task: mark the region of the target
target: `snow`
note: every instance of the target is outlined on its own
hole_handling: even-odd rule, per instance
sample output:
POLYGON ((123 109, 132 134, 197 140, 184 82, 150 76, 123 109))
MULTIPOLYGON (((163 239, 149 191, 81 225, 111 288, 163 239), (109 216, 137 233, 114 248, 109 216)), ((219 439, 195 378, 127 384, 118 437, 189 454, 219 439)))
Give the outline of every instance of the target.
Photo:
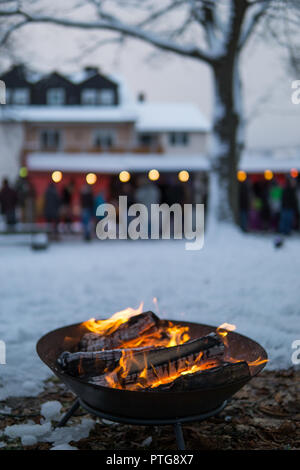
MULTIPOLYGON (((299 303, 300 241, 298 237, 287 239, 282 249, 274 250, 272 236, 241 235, 237 230, 229 229, 205 240, 204 248, 199 251, 185 251, 185 241, 175 240, 140 241, 114 240, 101 242, 96 240, 87 245, 80 241, 53 243, 47 251, 33 251, 28 247, 17 245, 0 245, 0 287, 1 309, 0 338, 6 342, 7 364, 1 366, 0 391, 0 401, 10 396, 33 396, 43 391, 43 381, 53 374, 40 360, 35 349, 37 340, 48 331, 93 317, 104 318, 128 306, 137 307, 141 301, 145 301, 144 310, 155 309, 151 299, 157 296, 161 317, 194 321, 215 325, 225 322, 236 324, 238 332, 248 335, 263 345, 269 354, 271 368, 291 367, 292 342, 300 337, 299 326, 299 303)), ((35 435, 38 428, 26 429, 26 435, 35 435)), ((54 408, 53 403, 50 407, 52 413, 54 408)))
POLYGON ((194 132, 210 132, 210 123, 197 106, 191 103, 149 103, 146 102, 135 105, 137 106, 139 118, 136 127, 139 132, 181 132, 185 131, 194 132))
POLYGON ((20 437, 21 438, 24 436, 28 437, 29 436, 37 438, 41 438, 51 432, 51 423, 45 423, 41 425, 39 424, 34 424, 30 423, 7 426, 4 430, 4 434, 10 438, 13 439, 20 437))
POLYGON ((209 122, 197 106, 191 103, 131 103, 129 99, 123 98, 124 104, 117 106, 49 106, 45 105, 17 106, 7 106, 3 107, 0 117, 0 121, 33 122, 77 122, 108 123, 131 122, 135 123, 138 132, 174 132, 178 131, 183 132, 208 132, 210 128, 209 122))
MULTIPOLYGON (((27 161, 28 169, 32 171, 51 171, 58 170, 69 172, 95 172, 111 174, 116 174, 123 170, 134 172, 147 172, 154 167, 161 172, 176 172, 184 169, 190 171, 208 171, 210 167, 209 158, 203 154, 184 154, 174 155, 148 154, 141 157, 140 155, 128 153, 124 154, 110 154, 104 153, 91 155, 87 153, 77 153, 75 154, 62 152, 50 153, 33 152, 28 154, 27 161)), ((245 152, 239 165, 239 169, 243 170, 249 173, 260 173, 269 168, 275 172, 288 172, 293 168, 300 170, 300 157, 284 158, 284 151, 281 157, 269 156, 262 153, 245 152)), ((222 144, 216 139, 214 139, 215 152, 225 152, 226 148, 226 144, 222 144)))
POLYGON ((34 105, 30 106, 4 106, 0 118, 0 120, 6 121, 10 120, 18 122, 26 121, 27 122, 67 122, 71 123, 76 122, 82 123, 83 122, 98 123, 103 122, 108 123, 131 122, 135 122, 138 116, 134 106, 61 106, 34 105))
POLYGON ((62 171, 82 172, 117 173, 123 170, 135 172, 147 172, 153 168, 162 172, 167 171, 179 171, 183 169, 193 171, 209 169, 208 161, 204 155, 181 155, 171 156, 155 154, 149 154, 141 156, 136 154, 93 154, 95 155, 85 154, 55 153, 34 153, 28 154, 27 161, 27 167, 32 171, 53 171, 58 169, 62 171))
POLYGON ((41 413, 43 417, 44 417, 46 421, 57 420, 57 421, 60 419, 61 411, 62 406, 60 402, 56 401, 50 401, 43 404, 42 403, 41 409, 41 413))
POLYGON ((89 418, 83 418, 80 423, 74 425, 57 428, 52 427, 51 423, 49 422, 41 424, 34 424, 31 420, 27 423, 8 426, 4 429, 4 435, 11 439, 21 438, 22 445, 27 446, 33 445, 39 442, 46 442, 53 443, 54 447, 50 450, 72 450, 77 449, 69 446, 69 442, 79 440, 88 437, 91 430, 95 426, 95 421, 89 418))
MULTIPOLYGON (((209 159, 207 155, 203 154, 168 154, 162 156, 161 154, 147 154, 142 157, 134 153, 111 154, 107 153, 96 154, 92 155, 87 153, 47 152, 31 152, 27 158, 27 167, 32 171, 51 171, 59 169, 62 171, 84 172, 94 171, 104 173, 118 173, 124 169, 134 172, 140 172, 155 168, 162 172, 175 171, 179 171, 185 169, 192 171, 207 171, 210 167, 209 159)), ((279 173, 287 173, 293 168, 300 170, 300 155, 299 150, 291 154, 287 154, 286 149, 269 154, 258 150, 246 150, 243 154, 238 168, 249 173, 257 173, 264 172, 265 169, 270 169, 279 173)), ((214 148, 212 148, 212 154, 220 154, 226 152, 226 145, 217 140, 217 135, 213 140, 214 148)))
POLYGON ((36 437, 32 435, 29 435, 25 434, 21 436, 21 442, 23 446, 30 446, 34 445, 38 442, 36 437))

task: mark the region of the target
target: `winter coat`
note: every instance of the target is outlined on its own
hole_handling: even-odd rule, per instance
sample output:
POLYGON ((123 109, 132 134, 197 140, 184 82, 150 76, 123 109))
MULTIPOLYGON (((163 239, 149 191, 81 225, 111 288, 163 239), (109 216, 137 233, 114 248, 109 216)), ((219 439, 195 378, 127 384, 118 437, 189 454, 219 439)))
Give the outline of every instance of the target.
POLYGON ((54 185, 50 185, 47 189, 45 194, 44 209, 45 216, 47 220, 57 219, 59 215, 60 199, 57 191, 55 186, 54 185))

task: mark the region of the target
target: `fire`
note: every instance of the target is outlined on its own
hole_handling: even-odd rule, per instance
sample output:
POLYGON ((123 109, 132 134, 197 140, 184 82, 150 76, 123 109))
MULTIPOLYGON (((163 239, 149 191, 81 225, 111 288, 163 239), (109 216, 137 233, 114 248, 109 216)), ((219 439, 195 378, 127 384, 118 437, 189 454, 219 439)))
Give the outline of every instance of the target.
MULTIPOLYGON (((112 371, 106 370, 105 379, 109 387, 122 389, 122 379, 125 379, 130 374, 131 366, 136 359, 131 349, 145 347, 158 348, 160 347, 167 348, 181 345, 191 339, 189 332, 189 327, 162 320, 160 328, 153 331, 146 332, 135 338, 127 341, 123 341, 121 349, 123 349, 121 357, 116 368, 112 371)), ((142 363, 143 370, 139 374, 134 382, 126 384, 126 389, 131 390, 137 390, 145 388, 155 388, 163 384, 167 384, 172 382, 182 375, 193 374, 222 364, 219 359, 214 359, 203 361, 203 352, 200 352, 196 359, 179 364, 176 370, 172 369, 169 362, 168 372, 162 377, 152 364, 147 364, 147 356, 144 352, 144 364, 142 363)), ((90 331, 100 335, 108 336, 115 332, 121 325, 125 323, 133 316, 143 313, 143 303, 141 303, 137 309, 129 308, 116 313, 106 320, 99 320, 91 319, 82 324, 90 331)), ((235 330, 236 326, 228 323, 224 323, 217 328, 216 332, 221 338, 228 352, 224 355, 224 360, 230 362, 239 362, 244 360, 230 357, 228 345, 229 340, 228 333, 235 330)), ((254 361, 248 363, 249 367, 257 366, 268 361, 259 357, 254 361)), ((158 311, 157 300, 155 297, 153 301, 158 311)))
POLYGON ((224 323, 218 327, 216 331, 223 339, 224 344, 228 349, 228 337, 227 339, 228 332, 233 331, 236 329, 236 326, 232 324, 226 323, 224 323))
POLYGON ((236 328, 236 326, 232 324, 226 323, 224 323, 217 328, 217 333, 222 336, 224 337, 227 336, 229 331, 234 331, 236 328))
POLYGON ((117 312, 109 318, 105 320, 96 320, 93 318, 83 323, 84 326, 92 332, 97 333, 100 335, 110 335, 119 328, 121 324, 126 323, 131 317, 142 313, 143 309, 143 301, 136 310, 130 307, 123 310, 119 312, 117 312))

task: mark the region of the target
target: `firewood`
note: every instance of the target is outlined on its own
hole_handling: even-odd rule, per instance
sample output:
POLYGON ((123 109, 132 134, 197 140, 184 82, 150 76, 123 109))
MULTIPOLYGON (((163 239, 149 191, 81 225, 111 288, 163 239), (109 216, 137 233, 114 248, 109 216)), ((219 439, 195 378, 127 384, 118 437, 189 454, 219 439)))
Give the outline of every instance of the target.
POLYGON ((206 336, 189 341, 180 345, 167 348, 153 349, 135 354, 130 363, 128 374, 139 374, 146 368, 156 368, 163 365, 168 365, 175 368, 177 370, 181 367, 180 363, 184 361, 194 362, 202 352, 201 361, 204 361, 224 354, 224 345, 219 336, 214 333, 212 333, 206 336))
MULTIPOLYGON (((210 362, 212 367, 217 363, 219 357, 224 354, 224 345, 217 334, 212 333, 204 337, 193 340, 177 346, 155 350, 150 350, 133 354, 128 362, 128 367, 125 375, 122 369, 116 371, 109 374, 110 382, 119 383, 122 388, 130 387, 136 383, 144 384, 174 375, 180 370, 186 369, 188 364, 202 364, 206 364, 210 362)), ((93 383, 104 386, 108 384, 107 377, 103 375, 94 378, 93 383)))
POLYGON ((135 339, 142 335, 151 331, 156 331, 159 327, 160 320, 153 312, 149 311, 141 314, 130 317, 128 321, 120 325, 118 329, 111 334, 102 335, 92 332, 86 333, 82 338, 79 344, 79 349, 82 351, 95 351, 116 349, 121 347, 123 343, 135 339))
POLYGON ((83 352, 81 351, 73 353, 66 351, 61 354, 57 360, 57 363, 62 370, 73 376, 90 377, 114 370, 117 366, 122 355, 130 355, 151 349, 153 347, 139 347, 141 348, 123 349, 118 349, 98 351, 93 351, 83 352))
POLYGON ((225 362, 216 367, 211 368, 196 372, 192 374, 187 374, 181 375, 176 379, 169 383, 160 385, 154 388, 147 388, 147 390, 166 391, 183 391, 213 388, 219 386, 226 385, 241 381, 248 380, 251 378, 249 367, 246 361, 240 361, 242 362, 233 363, 225 362))

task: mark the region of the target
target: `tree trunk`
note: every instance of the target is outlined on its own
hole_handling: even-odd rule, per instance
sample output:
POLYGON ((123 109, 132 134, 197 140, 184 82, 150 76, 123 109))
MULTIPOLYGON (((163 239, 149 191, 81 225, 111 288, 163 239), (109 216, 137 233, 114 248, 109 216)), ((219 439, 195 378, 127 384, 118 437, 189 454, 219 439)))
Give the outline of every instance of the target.
POLYGON ((234 55, 231 60, 225 59, 218 61, 213 67, 214 89, 214 107, 213 126, 210 183, 209 192, 209 216, 208 224, 214 225, 214 221, 221 221, 238 222, 238 190, 237 173, 239 161, 243 147, 244 139, 244 126, 242 104, 241 82, 239 68, 239 55, 234 55))

